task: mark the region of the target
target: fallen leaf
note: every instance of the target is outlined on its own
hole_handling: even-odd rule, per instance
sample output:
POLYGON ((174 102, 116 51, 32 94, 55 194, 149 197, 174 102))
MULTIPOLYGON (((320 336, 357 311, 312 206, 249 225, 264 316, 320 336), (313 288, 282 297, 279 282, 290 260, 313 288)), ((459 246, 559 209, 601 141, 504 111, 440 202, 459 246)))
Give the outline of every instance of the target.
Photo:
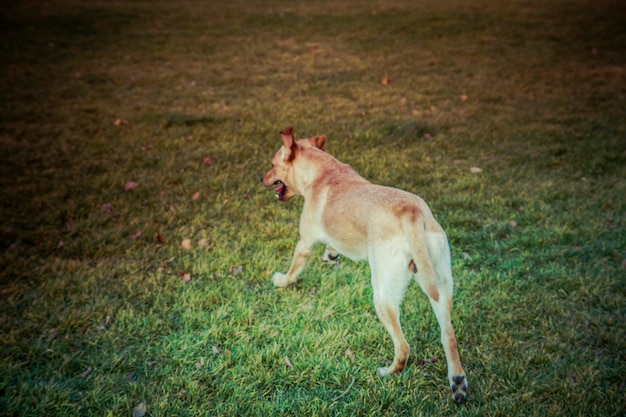
POLYGON ((58 328, 52 328, 48 330, 48 342, 49 342, 55 339, 57 335, 58 328))
POLYGON ((93 369, 90 365, 84 372, 79 375, 81 379, 82 378, 85 378, 90 375, 93 371, 93 369))
POLYGON ((434 139, 433 138, 433 135, 431 133, 427 133, 424 135, 425 139, 430 140, 434 139))
POLYGON ((120 126, 128 126, 130 124, 128 120, 121 119, 117 119, 114 121, 114 125, 119 127, 120 126))
POLYGON ((101 206, 101 210, 106 212, 110 212, 114 211, 114 205, 111 203, 106 203, 101 206))
POLYGON ((354 359, 354 355, 352 351, 349 348, 344 351, 344 355, 349 359, 351 360, 354 359))
POLYGON ((461 101, 465 102, 468 98, 468 96, 466 95, 461 95, 460 98, 461 101))
POLYGON ((213 345, 212 348, 212 353, 215 354, 219 354, 220 352, 219 348, 217 346, 213 345))
POLYGON ((289 368, 293 368, 293 365, 290 360, 288 356, 285 356, 284 358, 284 362, 287 367, 289 368))
POLYGON ((137 240, 141 235, 142 234, 141 231, 137 231, 137 232, 128 236, 128 239, 133 240, 137 240))
POLYGON ((181 247, 186 250, 191 250, 192 248, 192 243, 191 239, 184 239, 181 243, 181 247))
POLYGON ((147 411, 147 406, 145 402, 143 402, 138 405, 134 407, 132 413, 133 417, 144 417, 147 411))
POLYGON ((133 190, 137 188, 139 184, 136 182, 132 181, 128 181, 125 185, 125 191, 128 191, 126 192, 133 190))
POLYGON ((110 324, 111 320, 111 316, 109 315, 108 315, 105 320, 104 324, 101 325, 97 327, 98 332, 102 332, 106 330, 106 327, 110 324))
POLYGON ((510 222, 509 220, 509 224, 514 228, 517 227, 517 222, 513 220, 512 220, 510 222))
POLYGON ((166 204, 165 208, 166 210, 171 212, 175 212, 175 210, 174 206, 170 204, 166 204))
POLYGON ((60 240, 57 245, 57 249, 60 249, 64 247, 64 241, 62 240, 60 240))
POLYGON ((198 243, 198 246, 201 247, 207 247, 208 245, 208 239, 200 239, 198 243))
POLYGON ((203 164, 208 165, 212 165, 213 163, 212 159, 208 156, 203 158, 203 164))
POLYGON ((306 45, 308 53, 313 54, 319 51, 321 47, 319 44, 315 43, 307 43, 306 45))
POLYGON ((195 368, 198 369, 202 368, 205 364, 204 358, 202 356, 199 361, 194 364, 195 368))
POLYGON ((470 261, 472 261, 472 257, 466 252, 462 252, 463 257, 467 260, 470 261))
POLYGON ((156 240, 158 244, 164 244, 164 238, 159 234, 156 235, 156 240))
POLYGON ((200 197, 200 192, 196 192, 192 195, 192 199, 194 200, 198 200, 200 197))
POLYGON ((435 363, 439 361, 441 359, 438 357, 430 357, 432 358, 421 359, 418 361, 418 365, 419 367, 423 367, 427 364, 430 363, 435 363))
POLYGON ((478 167, 471 167, 470 170, 471 173, 476 174, 481 173, 482 171, 482 169, 478 167))
POLYGON ((187 283, 191 281, 191 274, 185 271, 179 271, 178 275, 180 276, 182 281, 185 283, 187 283))
POLYGON ((381 81, 381 82, 383 85, 387 85, 391 83, 391 79, 387 77, 384 77, 381 81))
POLYGON ((228 275, 235 276, 235 277, 240 276, 243 272, 243 266, 233 267, 232 264, 229 268, 228 273, 228 275))

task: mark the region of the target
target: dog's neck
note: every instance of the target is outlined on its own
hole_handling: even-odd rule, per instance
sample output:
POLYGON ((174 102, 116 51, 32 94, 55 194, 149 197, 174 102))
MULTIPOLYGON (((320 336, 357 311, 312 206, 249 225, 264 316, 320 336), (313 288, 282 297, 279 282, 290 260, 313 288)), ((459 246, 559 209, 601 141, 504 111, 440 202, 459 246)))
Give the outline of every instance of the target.
POLYGON ((367 184, 370 183, 359 175, 351 166, 341 162, 331 155, 325 152, 315 148, 303 148, 299 156, 300 160, 297 164, 294 164, 293 169, 297 170, 294 177, 299 179, 296 187, 296 191, 305 198, 317 196, 323 190, 343 182, 357 182, 367 184))

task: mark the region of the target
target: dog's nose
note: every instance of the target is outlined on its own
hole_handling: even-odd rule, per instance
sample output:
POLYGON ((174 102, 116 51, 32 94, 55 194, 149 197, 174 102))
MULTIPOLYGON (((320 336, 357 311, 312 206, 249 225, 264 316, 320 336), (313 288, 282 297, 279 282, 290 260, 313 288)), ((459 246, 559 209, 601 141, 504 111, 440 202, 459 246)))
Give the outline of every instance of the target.
POLYGON ((263 175, 262 177, 261 175, 259 179, 262 184, 263 182, 263 175))

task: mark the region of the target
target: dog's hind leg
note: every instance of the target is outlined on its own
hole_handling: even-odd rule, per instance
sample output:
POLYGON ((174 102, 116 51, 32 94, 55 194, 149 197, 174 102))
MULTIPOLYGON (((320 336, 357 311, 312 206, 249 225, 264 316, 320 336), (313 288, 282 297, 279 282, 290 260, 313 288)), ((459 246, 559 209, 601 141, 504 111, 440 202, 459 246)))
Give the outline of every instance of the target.
POLYGON ((298 275, 302 272, 311 253, 311 245, 301 239, 296 246, 290 267, 287 273, 285 274, 278 272, 274 273, 273 278, 273 282, 276 287, 285 287, 296 282, 298 275))
POLYGON ((440 250, 435 250, 431 251, 431 255, 436 255, 432 258, 438 277, 438 284, 439 300, 434 300, 431 296, 429 299, 441 329, 441 341, 443 345, 446 356, 448 371, 448 378, 454 400, 459 403, 465 400, 468 382, 460 361, 455 333, 451 323, 451 315, 453 288, 453 281, 450 262, 450 252, 447 240, 444 236, 438 246, 440 250))
POLYGON ((391 366, 378 368, 378 375, 383 376, 402 371, 407 363, 410 349, 402 330, 400 323, 400 305, 408 284, 410 277, 403 262, 395 263, 391 256, 379 256, 379 261, 374 257, 370 256, 370 262, 375 309, 381 322, 390 335, 394 345, 394 357, 391 366), (394 269, 397 264, 403 267, 398 267, 394 269))
POLYGON ((468 383, 461 365, 455 334, 450 318, 450 311, 452 303, 452 297, 447 294, 441 294, 439 301, 430 300, 432 306, 435 313, 441 329, 441 341, 443 345, 446 356, 448 371, 448 378, 453 397, 456 402, 461 402, 465 399, 468 383))

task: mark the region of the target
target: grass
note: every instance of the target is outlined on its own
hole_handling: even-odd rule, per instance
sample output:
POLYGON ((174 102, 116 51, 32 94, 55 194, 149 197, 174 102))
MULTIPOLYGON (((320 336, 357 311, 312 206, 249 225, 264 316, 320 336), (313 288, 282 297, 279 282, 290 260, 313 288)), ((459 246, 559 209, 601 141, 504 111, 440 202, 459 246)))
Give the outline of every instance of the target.
POLYGON ((625 413, 626 227, 626 9, 619 1, 495 1, 269 2, 66 1, 20 1, 0 6, 0 272, 0 414, 10 416, 130 415, 143 402, 149 415, 310 415, 617 416, 625 413), (426 198, 451 239, 456 287, 453 319, 471 389, 467 403, 456 407, 446 389, 444 360, 420 364, 420 359, 443 358, 437 325, 424 295, 412 285, 403 304, 403 323, 413 354, 402 375, 381 379, 374 372, 392 358, 392 342, 375 317, 367 265, 342 259, 340 269, 322 266, 320 247, 296 287, 278 291, 271 286, 271 272, 286 270, 296 240, 301 200, 279 205, 257 182, 280 143, 277 131, 293 124, 299 137, 328 134, 328 150, 374 182, 408 189, 426 198), (128 181, 137 182, 137 188, 125 192, 128 181))

